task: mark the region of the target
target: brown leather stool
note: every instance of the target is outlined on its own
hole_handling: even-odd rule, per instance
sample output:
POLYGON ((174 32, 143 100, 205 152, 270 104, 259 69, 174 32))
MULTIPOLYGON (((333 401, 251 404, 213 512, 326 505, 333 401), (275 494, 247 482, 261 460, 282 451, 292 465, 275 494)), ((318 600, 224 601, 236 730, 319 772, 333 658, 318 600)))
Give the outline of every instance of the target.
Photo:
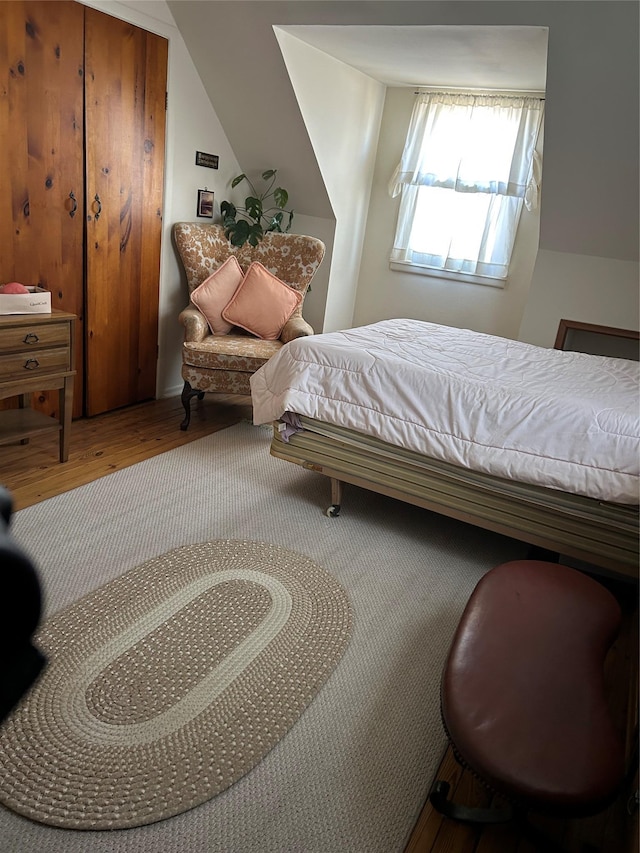
POLYGON ((433 806, 448 817, 474 823, 495 822, 524 817, 529 810, 568 818, 596 814, 614 800, 624 778, 624 746, 610 718, 603 691, 603 662, 621 624, 621 610, 614 596, 597 581, 563 565, 539 561, 524 560, 505 563, 487 573, 479 582, 466 607, 453 640, 443 676, 441 690, 442 720, 457 759, 486 785, 513 805, 504 810, 471 808, 447 800, 449 784, 437 781, 429 797, 433 806))

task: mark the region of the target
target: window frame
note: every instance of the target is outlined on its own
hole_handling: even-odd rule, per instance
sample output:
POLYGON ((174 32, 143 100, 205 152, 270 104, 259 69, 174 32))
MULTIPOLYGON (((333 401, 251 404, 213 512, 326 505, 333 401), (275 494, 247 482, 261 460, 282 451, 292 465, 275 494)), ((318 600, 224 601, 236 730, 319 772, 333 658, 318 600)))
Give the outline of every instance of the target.
MULTIPOLYGON (((417 97, 422 94, 452 94, 470 97, 486 95, 490 97, 530 98, 541 102, 540 116, 533 148, 530 171, 529 186, 534 188, 532 194, 534 201, 533 206, 529 205, 529 188, 520 209, 510 220, 514 223, 513 240, 506 263, 507 270, 504 276, 448 269, 414 261, 390 257, 389 268, 394 271, 415 274, 450 281, 482 285, 504 290, 508 282, 523 213, 533 215, 539 206, 538 202, 540 191, 542 159, 542 142, 544 135, 544 92, 518 91, 502 92, 486 90, 460 89, 453 93, 442 88, 428 92, 423 90, 414 93, 417 97)), ((396 245, 403 202, 401 196, 396 218, 396 229, 394 233, 392 253, 398 249, 396 245)), ((414 108, 405 139, 405 150, 408 143, 416 107, 414 103, 414 108)), ((390 195, 395 195, 391 188, 402 165, 402 159, 389 185, 390 195)), ((415 218, 416 203, 407 229, 410 234, 415 218)), ((409 238, 407 237, 407 250, 409 247, 409 238)), ((419 190, 422 186, 415 182, 419 190)), ((450 192, 457 191, 451 187, 450 192)))

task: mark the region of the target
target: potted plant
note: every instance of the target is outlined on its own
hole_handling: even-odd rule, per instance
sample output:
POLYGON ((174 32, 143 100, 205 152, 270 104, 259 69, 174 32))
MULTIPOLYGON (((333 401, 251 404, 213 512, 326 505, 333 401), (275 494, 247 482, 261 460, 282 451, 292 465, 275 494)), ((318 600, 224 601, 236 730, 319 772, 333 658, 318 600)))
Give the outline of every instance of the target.
POLYGON ((288 232, 291 227, 294 210, 285 210, 288 200, 288 191, 276 185, 277 170, 270 169, 263 172, 261 176, 266 185, 262 192, 258 192, 249 178, 244 173, 237 176, 231 181, 231 188, 234 188, 243 181, 247 181, 252 194, 245 198, 245 207, 237 207, 229 201, 223 201, 220 207, 225 233, 232 245, 240 247, 247 242, 256 247, 267 231, 288 232), (286 213, 289 218, 283 229, 283 220, 286 213))

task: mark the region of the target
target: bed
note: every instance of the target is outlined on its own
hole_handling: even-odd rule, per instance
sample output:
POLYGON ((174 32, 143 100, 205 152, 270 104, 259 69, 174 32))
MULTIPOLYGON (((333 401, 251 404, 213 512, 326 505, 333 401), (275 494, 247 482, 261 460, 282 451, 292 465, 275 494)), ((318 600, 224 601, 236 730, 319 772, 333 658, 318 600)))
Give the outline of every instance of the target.
POLYGON ((633 360, 545 348, 467 330, 407 319, 398 319, 292 341, 250 378, 255 424, 274 423, 270 454, 331 478, 330 515, 338 515, 343 502, 343 485, 349 482, 635 579, 638 575, 638 502, 640 449, 639 364, 633 360))

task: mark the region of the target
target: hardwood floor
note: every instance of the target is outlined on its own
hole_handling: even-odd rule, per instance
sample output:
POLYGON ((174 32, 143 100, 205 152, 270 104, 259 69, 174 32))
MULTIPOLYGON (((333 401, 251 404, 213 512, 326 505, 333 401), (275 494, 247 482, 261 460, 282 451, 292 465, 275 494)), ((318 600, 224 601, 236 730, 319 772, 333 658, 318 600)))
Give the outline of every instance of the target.
MULTIPOLYGON (((179 398, 149 402, 88 419, 72 422, 69 462, 59 464, 57 436, 52 434, 35 437, 27 444, 0 446, 0 480, 12 493, 16 511, 68 490, 251 417, 250 399, 208 395, 200 402, 193 401, 191 425, 185 433, 178 428, 184 413, 179 398)), ((410 837, 405 853, 534 853, 535 848, 511 826, 501 825, 485 828, 464 826, 443 818, 427 802, 410 837)), ((610 809, 595 818, 569 822, 542 820, 535 821, 570 853, 635 853, 638 849, 638 809, 629 808, 629 797, 638 787, 637 771, 635 780, 610 809)), ((621 634, 608 656, 605 677, 610 703, 617 725, 631 743, 637 724, 638 664, 638 610, 637 589, 628 584, 609 584, 622 603, 625 616, 621 634)), ((462 771, 448 748, 435 778, 450 782, 454 799, 472 805, 489 805, 489 795, 469 773, 462 771)))
POLYGON ((71 427, 69 460, 65 463, 58 463, 58 437, 55 432, 30 439, 29 443, 0 446, 0 482, 12 492, 15 510, 23 509, 40 501, 71 489, 224 428, 242 419, 251 417, 250 398, 224 395, 207 395, 203 401, 192 400, 191 424, 187 431, 180 430, 179 425, 185 414, 179 397, 148 402, 117 410, 97 417, 74 420, 71 427))

